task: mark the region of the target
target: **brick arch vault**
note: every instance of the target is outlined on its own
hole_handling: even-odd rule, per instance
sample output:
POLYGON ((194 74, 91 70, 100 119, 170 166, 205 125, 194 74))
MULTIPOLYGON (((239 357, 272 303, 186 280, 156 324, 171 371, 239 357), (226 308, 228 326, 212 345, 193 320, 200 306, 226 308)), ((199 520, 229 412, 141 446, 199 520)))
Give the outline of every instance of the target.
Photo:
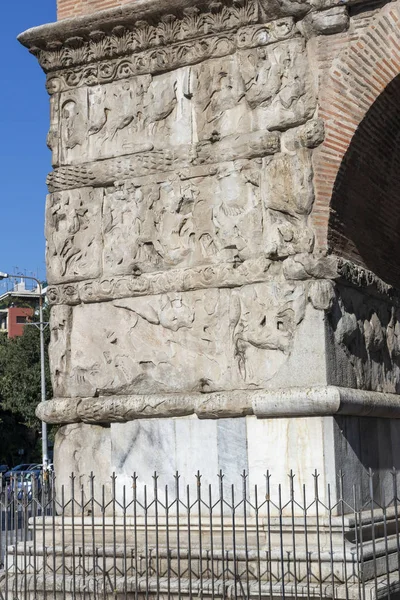
POLYGON ((314 156, 316 199, 313 217, 319 248, 349 259, 369 269, 386 281, 400 288, 400 2, 388 4, 376 14, 359 18, 353 31, 332 40, 330 47, 317 50, 317 55, 322 65, 340 49, 330 63, 330 67, 320 79, 320 115, 325 120, 326 139, 314 156))

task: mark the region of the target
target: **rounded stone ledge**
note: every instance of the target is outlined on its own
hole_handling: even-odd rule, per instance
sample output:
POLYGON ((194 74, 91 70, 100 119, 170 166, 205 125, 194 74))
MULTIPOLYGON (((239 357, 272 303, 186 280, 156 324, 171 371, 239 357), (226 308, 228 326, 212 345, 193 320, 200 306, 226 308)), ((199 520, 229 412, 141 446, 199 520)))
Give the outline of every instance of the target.
POLYGON ((400 395, 389 393, 377 392, 332 386, 317 386, 307 388, 301 387, 259 392, 253 401, 253 412, 259 418, 330 416, 339 415, 390 418, 400 418, 400 395))
POLYGON ((201 393, 116 396, 106 396, 94 398, 58 398, 40 403, 36 412, 38 418, 49 424, 70 424, 82 422, 92 424, 121 423, 141 419, 182 417, 194 415, 201 419, 235 418, 253 415, 260 419, 286 417, 319 417, 340 415, 364 417, 400 418, 400 395, 380 392, 375 392, 330 386, 317 386, 313 387, 299 387, 271 390, 238 390, 227 392, 201 393))

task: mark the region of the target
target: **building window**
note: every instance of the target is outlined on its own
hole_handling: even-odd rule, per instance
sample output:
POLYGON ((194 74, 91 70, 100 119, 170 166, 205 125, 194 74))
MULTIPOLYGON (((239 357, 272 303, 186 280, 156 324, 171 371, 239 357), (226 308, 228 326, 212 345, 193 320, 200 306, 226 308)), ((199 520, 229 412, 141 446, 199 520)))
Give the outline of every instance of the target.
POLYGON ((16 319, 16 323, 19 324, 26 324, 27 320, 27 317, 25 316, 17 316, 16 319))

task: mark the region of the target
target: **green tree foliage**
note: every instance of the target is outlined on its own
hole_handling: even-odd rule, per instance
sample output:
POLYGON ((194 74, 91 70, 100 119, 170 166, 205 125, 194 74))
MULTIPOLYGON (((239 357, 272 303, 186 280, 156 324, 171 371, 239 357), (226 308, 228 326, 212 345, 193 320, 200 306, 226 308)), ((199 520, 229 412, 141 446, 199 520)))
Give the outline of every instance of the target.
MULTIPOLYGON (((35 415, 35 410, 41 399, 40 342, 40 331, 34 324, 25 326, 23 335, 13 339, 9 339, 0 334, 0 461, 10 461, 11 448, 24 449, 25 453, 24 459, 35 460, 41 428, 41 423, 35 415)), ((49 328, 46 328, 45 334, 46 382, 47 397, 50 398, 52 394, 48 361, 49 328)), ((43 320, 48 321, 47 309, 43 320)))

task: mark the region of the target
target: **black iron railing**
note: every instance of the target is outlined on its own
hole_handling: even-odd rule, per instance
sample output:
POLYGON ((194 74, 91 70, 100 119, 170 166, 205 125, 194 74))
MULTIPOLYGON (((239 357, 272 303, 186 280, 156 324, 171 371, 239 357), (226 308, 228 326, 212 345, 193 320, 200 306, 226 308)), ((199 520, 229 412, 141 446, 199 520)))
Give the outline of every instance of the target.
POLYGON ((28 479, 22 476, 3 483, 0 494, 1 532, 0 597, 5 599, 70 598, 163 598, 270 598, 396 598, 400 591, 400 568, 398 474, 393 470, 382 483, 369 471, 361 482, 347 480, 342 472, 330 485, 315 472, 303 486, 292 472, 281 484, 267 471, 262 485, 251 486, 248 474, 242 473, 239 484, 229 484, 222 472, 216 475, 215 482, 205 484, 199 471, 189 483, 177 474, 167 483, 155 473, 148 486, 134 474, 130 477, 113 475, 101 483, 92 475, 79 478, 72 475, 67 483, 57 482, 55 475, 28 479))

